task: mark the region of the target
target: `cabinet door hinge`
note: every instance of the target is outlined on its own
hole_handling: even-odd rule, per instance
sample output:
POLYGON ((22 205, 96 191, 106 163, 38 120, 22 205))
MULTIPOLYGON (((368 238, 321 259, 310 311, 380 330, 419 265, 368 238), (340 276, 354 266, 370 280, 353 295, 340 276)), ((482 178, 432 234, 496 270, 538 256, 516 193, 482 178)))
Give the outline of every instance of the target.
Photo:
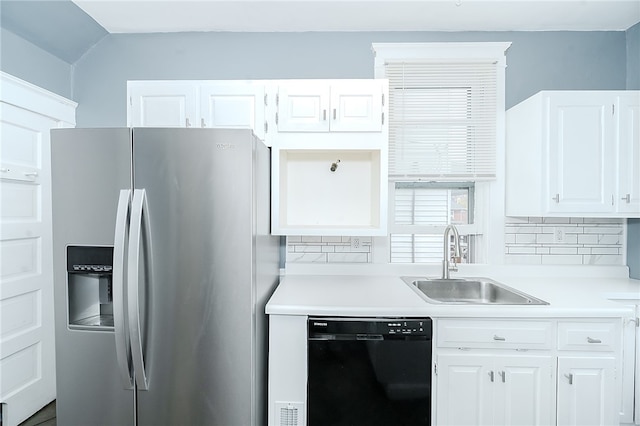
POLYGON ((276 106, 280 105, 279 104, 279 94, 276 94, 276 106))
POLYGON ((264 98, 264 105, 266 106, 268 105, 267 100, 268 95, 265 93, 264 98))
POLYGON ((384 107, 385 103, 385 99, 384 92, 381 97, 382 99, 382 104, 384 107))
POLYGON ((268 133, 268 123, 266 120, 264 123, 264 132, 267 133, 268 133))
POLYGON ((438 373, 437 363, 434 363, 434 374, 437 375, 438 373))
POLYGON ((275 115, 275 123, 278 124, 278 112, 276 112, 275 115))
POLYGON ((635 325, 636 327, 640 327, 640 317, 636 317, 635 320, 635 325))
POLYGON ((384 111, 381 115, 381 122, 383 126, 385 123, 384 111))
POLYGON ((615 115, 615 104, 612 104, 612 115, 615 115))
POLYGON ((129 98, 130 102, 130 106, 132 106, 132 97, 130 96, 129 98))

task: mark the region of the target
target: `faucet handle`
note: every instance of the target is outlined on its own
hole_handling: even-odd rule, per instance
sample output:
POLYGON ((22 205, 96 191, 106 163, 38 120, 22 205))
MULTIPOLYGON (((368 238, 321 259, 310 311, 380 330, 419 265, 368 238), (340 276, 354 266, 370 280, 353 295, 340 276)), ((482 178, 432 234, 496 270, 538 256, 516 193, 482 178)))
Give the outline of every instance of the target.
POLYGON ((452 256, 451 256, 448 270, 456 272, 458 271, 457 264, 458 263, 460 262, 460 257, 452 256))

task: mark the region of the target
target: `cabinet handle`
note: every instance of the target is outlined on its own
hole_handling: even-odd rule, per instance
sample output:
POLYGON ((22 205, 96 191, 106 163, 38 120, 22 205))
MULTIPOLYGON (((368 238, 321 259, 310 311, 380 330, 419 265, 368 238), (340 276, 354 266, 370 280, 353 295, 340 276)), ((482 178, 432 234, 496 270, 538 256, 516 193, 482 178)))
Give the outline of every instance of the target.
POLYGON ((324 110, 323 111, 323 121, 326 121, 327 119, 327 113, 326 109, 324 110))
POLYGON ((34 177, 34 178, 38 176, 38 173, 36 172, 26 172, 25 171, 24 176, 29 177, 34 177))
POLYGON ((186 127, 191 127, 191 124, 189 118, 187 118, 186 117, 185 122, 186 127))
POLYGON ((493 382, 494 382, 494 371, 490 371, 488 374, 490 377, 490 381, 493 382))
POLYGON ((500 373, 499 371, 499 374, 501 377, 503 383, 507 382, 506 381, 506 373, 505 371, 501 371, 500 373))
POLYGON ((627 204, 630 203, 630 194, 626 194, 626 196, 620 199, 626 202, 627 204))
POLYGON ((590 343, 601 343, 603 342, 599 339, 595 339, 590 337, 587 337, 587 342, 590 343))
POLYGON ((506 338, 501 336, 495 335, 493 336, 493 340, 498 341, 506 341, 506 338))
POLYGON ((201 127, 204 128, 206 127, 206 124, 204 118, 201 118, 201 127))
POLYGON ((559 203, 559 193, 558 193, 551 199, 553 200, 557 203, 559 203))
POLYGON ((336 120, 337 114, 337 112, 335 108, 333 110, 333 120, 336 120))
POLYGON ((569 385, 572 385, 573 383, 573 375, 571 372, 570 374, 566 374, 564 375, 568 380, 569 385))

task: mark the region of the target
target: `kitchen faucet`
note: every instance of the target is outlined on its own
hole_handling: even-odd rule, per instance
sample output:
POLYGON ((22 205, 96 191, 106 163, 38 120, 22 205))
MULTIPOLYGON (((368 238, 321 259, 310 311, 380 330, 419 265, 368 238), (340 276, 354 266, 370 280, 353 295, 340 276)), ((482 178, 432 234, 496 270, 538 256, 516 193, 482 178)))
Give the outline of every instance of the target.
POLYGON ((450 277, 449 271, 457 271, 455 259, 460 257, 459 236, 457 229, 454 225, 449 225, 445 228, 444 235, 444 255, 443 264, 442 279, 449 279, 450 277), (449 235, 450 231, 453 231, 454 239, 454 244, 453 267, 450 266, 450 254, 449 235))

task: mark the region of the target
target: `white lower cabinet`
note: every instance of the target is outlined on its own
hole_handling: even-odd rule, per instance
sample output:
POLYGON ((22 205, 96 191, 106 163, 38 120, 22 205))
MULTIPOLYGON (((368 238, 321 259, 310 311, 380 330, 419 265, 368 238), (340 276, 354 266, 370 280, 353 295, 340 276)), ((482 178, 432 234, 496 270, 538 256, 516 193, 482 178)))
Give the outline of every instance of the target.
POLYGON ((437 425, 546 425, 553 422, 553 394, 548 390, 552 389, 553 361, 551 355, 525 355, 513 354, 496 356, 488 354, 467 353, 469 354, 444 354, 437 357, 437 425))
POLYGON ((558 361, 558 397, 557 424, 581 426, 594 425, 613 425, 618 423, 615 401, 616 392, 616 381, 615 377, 616 361, 615 357, 601 356, 593 356, 577 357, 559 356, 558 361))
POLYGON ((622 321, 617 319, 596 319, 528 320, 442 319, 436 321, 434 390, 435 425, 616 425, 620 423, 622 381, 619 372, 622 368, 622 321))

